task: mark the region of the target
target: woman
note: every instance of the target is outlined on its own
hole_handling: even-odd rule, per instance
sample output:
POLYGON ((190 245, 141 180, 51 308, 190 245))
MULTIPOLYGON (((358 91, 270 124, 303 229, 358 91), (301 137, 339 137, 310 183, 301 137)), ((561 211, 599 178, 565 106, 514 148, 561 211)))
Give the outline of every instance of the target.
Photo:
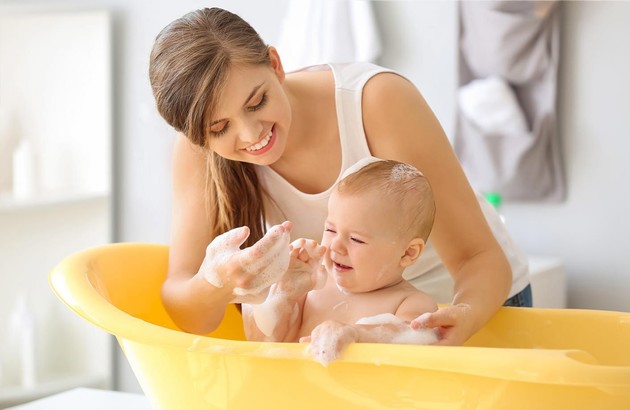
POLYGON ((495 213, 481 211, 479 198, 472 190, 437 119, 412 83, 387 69, 367 64, 326 65, 286 74, 277 50, 264 44, 255 30, 238 16, 217 8, 194 11, 170 24, 158 35, 151 55, 150 78, 159 113, 180 133, 175 146, 173 169, 173 230, 168 275, 162 290, 163 303, 176 323, 186 331, 203 334, 212 331, 221 321, 226 305, 234 300, 234 288, 245 289, 256 274, 264 269, 263 263, 254 261, 273 245, 273 238, 263 238, 266 226, 288 220, 293 223, 291 236, 321 240, 329 192, 344 170, 366 155, 409 163, 419 169, 433 184, 437 212, 430 243, 439 255, 418 266, 419 271, 404 274, 416 286, 422 287, 423 276, 436 278, 449 272, 453 280, 453 302, 427 317, 423 326, 440 329, 440 344, 461 345, 490 319, 508 297, 528 296, 527 272, 519 253, 515 251, 495 213), (249 248, 239 251, 237 246, 244 242, 249 248), (246 225, 228 236, 221 234, 246 225), (500 245, 495 236, 507 239, 500 245))

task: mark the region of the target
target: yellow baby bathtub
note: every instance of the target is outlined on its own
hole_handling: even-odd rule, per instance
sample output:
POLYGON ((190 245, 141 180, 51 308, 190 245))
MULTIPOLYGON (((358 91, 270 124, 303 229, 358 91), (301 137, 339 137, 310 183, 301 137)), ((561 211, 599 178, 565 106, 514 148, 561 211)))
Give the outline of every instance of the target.
POLYGON ((230 306, 220 327, 208 336, 198 336, 178 331, 160 302, 160 287, 167 270, 168 248, 162 245, 126 243, 93 248, 67 257, 49 274, 51 286, 64 303, 86 320, 116 336, 143 390, 155 409, 182 410, 209 409, 438 409, 630 409, 630 314, 604 311, 502 308, 490 323, 463 347, 357 344, 349 346, 341 359, 326 368, 307 357, 304 344, 244 342, 240 316, 235 306, 230 306))

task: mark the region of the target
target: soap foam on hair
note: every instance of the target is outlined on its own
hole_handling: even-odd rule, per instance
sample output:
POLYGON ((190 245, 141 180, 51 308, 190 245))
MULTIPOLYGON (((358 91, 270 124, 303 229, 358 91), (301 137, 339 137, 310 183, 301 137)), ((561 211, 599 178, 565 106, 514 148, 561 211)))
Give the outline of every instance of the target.
POLYGON ((396 182, 400 181, 404 181, 412 178, 422 176, 422 173, 414 167, 408 164, 403 163, 399 163, 394 165, 391 171, 390 180, 396 182))

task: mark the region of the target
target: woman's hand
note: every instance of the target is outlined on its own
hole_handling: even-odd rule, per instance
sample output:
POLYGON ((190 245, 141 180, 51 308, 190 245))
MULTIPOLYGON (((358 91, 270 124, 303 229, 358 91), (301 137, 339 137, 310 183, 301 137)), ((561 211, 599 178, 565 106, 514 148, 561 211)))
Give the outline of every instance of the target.
POLYGON ((233 229, 215 238, 206 249, 206 255, 198 272, 204 279, 217 288, 231 289, 235 298, 233 302, 259 303, 265 299, 269 287, 279 279, 285 272, 289 264, 289 250, 290 232, 292 225, 289 221, 282 224, 274 226, 253 246, 241 250, 240 247, 248 237, 250 232, 248 227, 241 227, 233 229))
POLYGON ((338 359, 343 349, 349 344, 358 340, 359 336, 357 329, 355 327, 332 320, 328 320, 323 322, 314 328, 310 336, 300 338, 300 343, 310 343, 310 352, 314 359, 326 367, 331 362, 338 359))
POLYGON ((413 320, 410 324, 413 329, 434 328, 438 333, 439 339, 434 345, 447 345, 458 346, 463 344, 468 338, 472 336, 474 329, 473 313, 470 305, 462 303, 443 307, 432 313, 426 313, 413 320))

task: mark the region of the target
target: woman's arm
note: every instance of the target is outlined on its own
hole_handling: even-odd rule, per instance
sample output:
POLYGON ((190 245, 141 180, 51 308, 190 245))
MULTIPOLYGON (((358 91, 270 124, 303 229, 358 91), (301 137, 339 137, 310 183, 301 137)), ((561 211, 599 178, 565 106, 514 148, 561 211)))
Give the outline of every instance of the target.
POLYGON ((173 169, 173 224, 168 273, 162 288, 162 300, 167 311, 177 325, 191 333, 205 334, 215 329, 220 323, 227 305, 232 301, 264 300, 267 288, 285 272, 289 261, 289 233, 292 225, 288 222, 273 227, 254 245, 245 249, 239 249, 249 235, 248 227, 238 227, 215 238, 209 234, 212 230, 205 211, 205 158, 200 149, 193 146, 181 135, 175 146, 173 169), (263 271, 265 275, 258 276, 263 271))
POLYGON ((194 333, 203 334, 214 330, 221 322, 227 304, 233 299, 232 290, 227 287, 219 288, 212 285, 197 273, 204 259, 207 245, 212 241, 210 224, 205 211, 205 171, 206 167, 205 156, 201 149, 188 141, 184 135, 178 134, 174 147, 172 168, 173 172, 172 186, 172 229, 169 258, 168 274, 162 288, 162 301, 167 311, 177 325, 184 330, 194 333))
POLYGON ((511 283, 511 268, 508 261, 486 222, 476 198, 444 132, 435 116, 417 89, 407 80, 395 74, 386 73, 375 76, 365 87, 363 98, 363 111, 364 125, 371 154, 377 157, 396 160, 412 164, 425 174, 431 183, 437 208, 434 226, 430 239, 454 280, 454 294, 453 305, 428 316, 424 324, 428 327, 440 327, 443 344, 462 344, 486 323, 507 298, 511 283))

